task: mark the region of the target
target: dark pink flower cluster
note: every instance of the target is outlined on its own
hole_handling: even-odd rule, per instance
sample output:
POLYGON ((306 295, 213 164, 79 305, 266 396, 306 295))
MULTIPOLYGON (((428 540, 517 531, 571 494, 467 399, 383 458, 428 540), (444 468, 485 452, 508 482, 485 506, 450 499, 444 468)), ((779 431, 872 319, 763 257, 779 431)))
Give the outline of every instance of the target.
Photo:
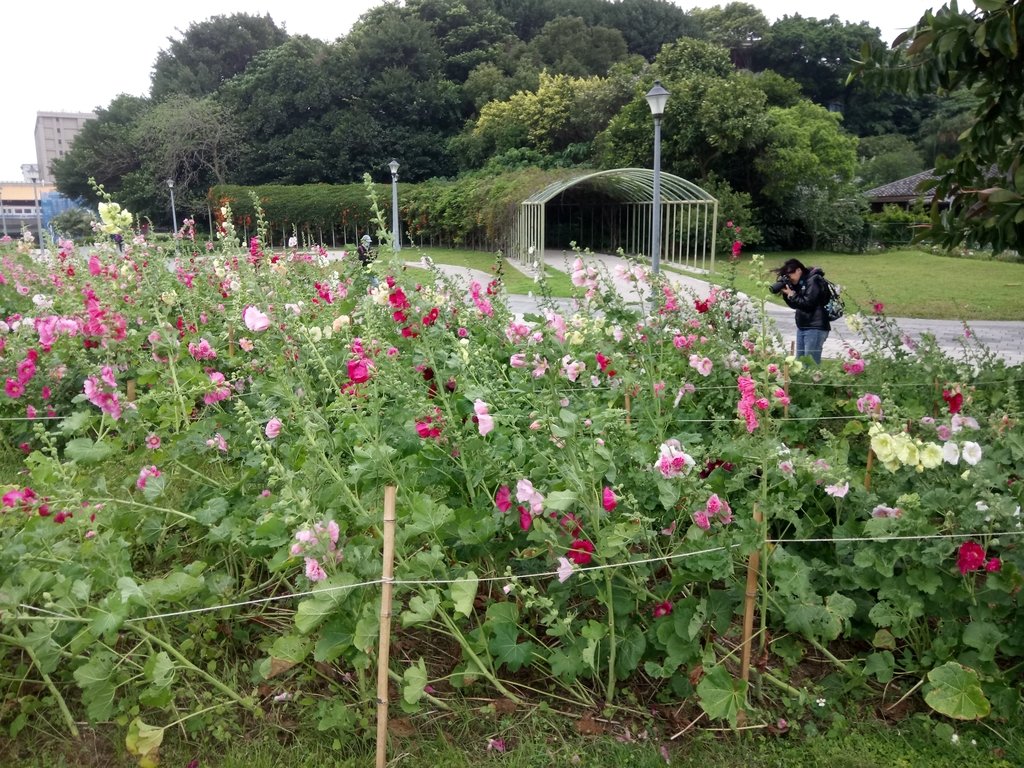
POLYGON ((983 569, 988 572, 998 572, 1001 568, 1001 561, 996 557, 988 558, 985 551, 976 541, 966 541, 961 546, 958 552, 957 565, 959 570, 962 575, 983 569))
POLYGON ((87 377, 84 384, 83 391, 89 401, 104 413, 109 415, 115 420, 120 418, 122 411, 117 390, 117 384, 112 367, 103 365, 100 378, 93 376, 87 377))
POLYGON ((759 425, 755 410, 755 408, 763 410, 769 406, 766 398, 756 398, 756 384, 750 376, 740 376, 737 380, 740 397, 737 408, 738 414, 745 420, 748 433, 752 433, 759 425))

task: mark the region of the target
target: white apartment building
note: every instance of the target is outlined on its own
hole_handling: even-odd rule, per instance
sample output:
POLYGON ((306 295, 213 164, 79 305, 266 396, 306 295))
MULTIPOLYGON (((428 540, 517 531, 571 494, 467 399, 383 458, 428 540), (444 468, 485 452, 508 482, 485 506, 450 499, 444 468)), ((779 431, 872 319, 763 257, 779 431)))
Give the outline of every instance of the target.
POLYGON ((40 175, 39 182, 48 183, 53 181, 51 166, 53 160, 64 156, 70 148, 72 140, 80 132, 86 121, 97 116, 93 113, 40 112, 36 114, 35 139, 37 162, 40 175))

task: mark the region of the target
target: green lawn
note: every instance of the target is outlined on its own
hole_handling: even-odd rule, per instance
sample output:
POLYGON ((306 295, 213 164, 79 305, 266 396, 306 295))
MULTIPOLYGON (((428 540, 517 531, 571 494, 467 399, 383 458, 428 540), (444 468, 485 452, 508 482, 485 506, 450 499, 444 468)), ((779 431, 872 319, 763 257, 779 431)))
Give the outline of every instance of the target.
MULTIPOLYGON (((861 309, 870 313, 873 302, 882 302, 890 316, 941 319, 994 320, 1024 320, 1024 264, 940 255, 914 250, 900 250, 877 253, 853 254, 816 253, 782 253, 765 256, 765 267, 769 269, 779 266, 789 257, 799 258, 805 265, 822 267, 829 279, 842 286, 848 313, 861 309)), ((761 295, 749 276, 752 261, 745 255, 736 266, 737 288, 753 295, 761 295)), ((727 258, 716 261, 718 280, 727 280, 730 268, 727 258)))

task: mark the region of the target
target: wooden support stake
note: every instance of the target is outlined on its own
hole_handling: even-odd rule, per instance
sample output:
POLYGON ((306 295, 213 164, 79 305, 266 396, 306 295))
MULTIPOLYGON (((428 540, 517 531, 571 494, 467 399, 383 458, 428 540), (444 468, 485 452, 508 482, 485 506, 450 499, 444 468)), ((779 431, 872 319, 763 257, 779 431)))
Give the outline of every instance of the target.
MULTIPOLYGON (((751 554, 748 561, 745 596, 741 667, 741 676, 743 681, 749 681, 749 677, 752 643, 752 636, 754 612, 760 563, 760 550, 756 549, 751 554)), ((763 518, 759 507, 755 505, 753 512, 753 520, 759 524, 763 518)))
POLYGON ((126 386, 127 395, 126 395, 128 402, 135 402, 136 396, 136 379, 128 379, 126 386))
POLYGON ((377 718, 376 768, 386 768, 388 713, 388 681, 393 575, 397 487, 387 486, 384 493, 382 586, 381 592, 377 690, 378 703, 377 718))
POLYGON ((233 327, 229 325, 227 330, 228 332, 228 356, 230 357, 234 356, 235 347, 234 338, 233 327))

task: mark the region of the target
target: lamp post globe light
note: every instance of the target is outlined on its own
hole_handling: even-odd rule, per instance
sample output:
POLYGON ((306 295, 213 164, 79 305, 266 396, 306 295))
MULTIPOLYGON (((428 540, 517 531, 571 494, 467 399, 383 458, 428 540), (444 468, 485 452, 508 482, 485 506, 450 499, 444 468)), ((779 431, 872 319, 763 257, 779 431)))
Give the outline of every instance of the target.
POLYGON ((172 236, 175 238, 178 230, 176 215, 174 192, 174 179, 168 178, 165 182, 170 192, 170 200, 172 216, 173 228, 172 236))
POLYGON ((391 172, 392 186, 392 229, 393 247, 396 252, 401 251, 401 240, 399 226, 398 203, 398 198, 397 185, 399 164, 397 160, 393 159, 387 164, 391 172))
POLYGON ((661 121, 670 93, 661 85, 660 81, 656 80, 653 87, 645 95, 654 120, 654 151, 653 174, 652 229, 651 257, 652 263, 652 271, 658 274, 660 266, 661 234, 661 192, 660 188, 661 162, 661 121))

